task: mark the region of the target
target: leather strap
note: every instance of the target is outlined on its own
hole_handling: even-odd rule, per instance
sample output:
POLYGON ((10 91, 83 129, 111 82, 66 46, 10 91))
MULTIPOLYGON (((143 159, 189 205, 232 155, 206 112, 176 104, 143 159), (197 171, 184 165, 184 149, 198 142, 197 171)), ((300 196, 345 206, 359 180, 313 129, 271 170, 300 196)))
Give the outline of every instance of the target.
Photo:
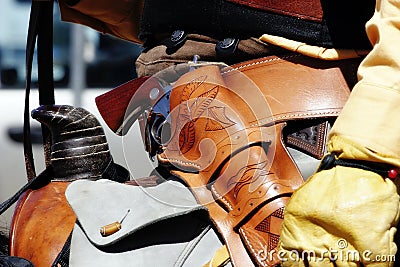
MULTIPOLYGON (((53 11, 54 1, 44 1, 41 5, 41 10, 39 18, 39 30, 37 44, 38 72, 38 83, 39 101, 39 105, 51 105, 55 104, 54 88, 53 65, 53 11)), ((50 161, 51 147, 52 143, 50 130, 43 124, 42 127, 43 147, 46 167, 50 165, 50 161)))
POLYGON ((33 1, 32 3, 30 16, 28 33, 27 37, 26 58, 26 78, 25 97, 24 120, 24 125, 23 129, 24 137, 24 150, 25 162, 28 181, 32 179, 36 176, 32 148, 32 144, 30 136, 29 98, 31 83, 32 66, 33 60, 34 50, 38 32, 39 6, 39 2, 33 1))
MULTIPOLYGON (((297 54, 293 54, 281 57, 273 56, 250 61, 239 64, 233 65, 231 69, 241 71, 259 87, 270 106, 272 113, 268 114, 255 123, 260 126, 292 120, 322 117, 336 117, 341 110, 349 95, 351 86, 345 78, 348 72, 355 76, 355 71, 344 69, 346 65, 350 65, 360 61, 361 59, 333 61, 327 61, 315 59, 297 54)), ((229 69, 225 75, 229 74, 229 69)))
POLYGON ((301 19, 305 19, 307 20, 321 22, 323 16, 323 12, 320 0, 291 1, 271 0, 270 1, 260 0, 247 1, 241 0, 227 0, 227 1, 251 7, 284 15, 292 16, 301 19))
POLYGON ((69 267, 69 262, 71 243, 73 230, 72 230, 69 236, 62 249, 54 261, 54 262, 52 265, 52 267, 69 267))
MULTIPOLYGON (((36 41, 38 46, 38 67, 39 89, 39 105, 46 105, 54 104, 54 89, 53 66, 53 1, 37 1, 32 1, 26 49, 26 78, 25 97, 24 120, 24 153, 28 180, 33 179, 36 175, 32 149, 32 143, 30 139, 30 120, 29 97, 31 86, 32 65, 36 41)), ((42 125, 43 142, 46 166, 50 165, 50 156, 51 138, 49 129, 46 126, 42 125)))

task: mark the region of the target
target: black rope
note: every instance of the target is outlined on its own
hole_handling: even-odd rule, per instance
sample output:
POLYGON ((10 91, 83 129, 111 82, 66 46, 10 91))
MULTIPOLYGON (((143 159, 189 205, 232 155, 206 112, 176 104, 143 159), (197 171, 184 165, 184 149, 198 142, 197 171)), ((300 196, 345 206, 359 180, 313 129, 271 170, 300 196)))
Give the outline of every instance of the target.
MULTIPOLYGON (((367 161, 348 159, 336 159, 335 155, 334 153, 330 153, 323 158, 317 172, 330 169, 336 166, 342 166, 361 169, 377 173, 383 177, 387 177, 390 171, 396 169, 392 165, 383 163, 379 163, 367 161)), ((393 176, 389 178, 394 178, 393 176)))

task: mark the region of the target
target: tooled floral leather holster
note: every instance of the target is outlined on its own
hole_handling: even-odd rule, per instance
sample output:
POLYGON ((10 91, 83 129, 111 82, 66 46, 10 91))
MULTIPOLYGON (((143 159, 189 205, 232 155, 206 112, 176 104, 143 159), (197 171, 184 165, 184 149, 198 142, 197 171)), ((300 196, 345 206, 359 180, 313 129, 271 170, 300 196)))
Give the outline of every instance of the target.
POLYGON ((170 97, 171 137, 158 157, 160 163, 174 166, 172 172, 183 180, 191 189, 198 201, 208 207, 211 217, 227 246, 234 266, 273 266, 279 264, 279 258, 276 249, 285 206, 294 190, 302 184, 303 179, 286 146, 287 141, 318 158, 324 154, 326 127, 322 134, 317 134, 315 142, 308 143, 294 134, 284 140, 282 132, 286 125, 292 121, 315 120, 319 118, 334 118, 338 115, 350 92, 340 67, 344 62, 335 62, 327 63, 297 55, 284 57, 268 57, 221 69, 215 66, 208 66, 197 69, 182 76, 175 84, 170 97))
POLYGON ((186 183, 199 202, 208 208, 210 216, 227 247, 233 266, 273 266, 279 263, 277 247, 284 208, 292 193, 304 180, 292 156, 293 148, 311 156, 315 163, 324 156, 326 136, 330 124, 339 114, 350 93, 350 89, 357 80, 356 72, 360 59, 326 61, 295 54, 280 57, 272 56, 241 63, 230 67, 213 64, 199 64, 190 71, 182 71, 181 64, 160 74, 165 79, 165 74, 182 75, 179 79, 173 79, 172 89, 161 96, 157 92, 165 92, 155 76, 138 78, 96 98, 97 107, 108 125, 116 134, 124 135, 131 124, 145 112, 146 119, 139 121, 146 146, 150 156, 157 155, 159 164, 167 166, 172 173, 186 183), (157 93, 155 98, 152 92, 157 93))

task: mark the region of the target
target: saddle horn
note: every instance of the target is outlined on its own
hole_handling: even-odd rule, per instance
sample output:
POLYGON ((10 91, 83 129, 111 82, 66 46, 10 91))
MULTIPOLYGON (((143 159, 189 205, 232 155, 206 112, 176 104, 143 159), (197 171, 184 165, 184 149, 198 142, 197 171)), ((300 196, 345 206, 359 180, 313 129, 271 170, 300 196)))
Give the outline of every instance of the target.
POLYGON ((95 180, 101 178, 105 178, 121 182, 129 180, 129 172, 121 166, 114 164, 103 128, 95 116, 83 108, 66 105, 43 105, 33 110, 31 114, 34 119, 47 126, 51 132, 52 138, 51 154, 50 158, 54 173, 53 181, 71 181, 79 179, 88 179, 95 180))

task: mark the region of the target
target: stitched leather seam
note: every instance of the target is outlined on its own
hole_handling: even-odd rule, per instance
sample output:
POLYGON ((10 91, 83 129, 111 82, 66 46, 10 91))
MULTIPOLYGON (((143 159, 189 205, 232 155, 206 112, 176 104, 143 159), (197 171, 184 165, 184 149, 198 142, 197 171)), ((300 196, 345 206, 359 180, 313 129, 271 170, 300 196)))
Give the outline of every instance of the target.
POLYGON ((287 115, 283 115, 262 119, 259 121, 250 125, 250 127, 262 126, 262 124, 274 122, 276 122, 280 120, 292 118, 298 118, 310 116, 321 115, 337 115, 341 112, 339 111, 327 111, 323 112, 315 112, 303 113, 299 113, 287 115))
MULTIPOLYGON (((316 149, 318 153, 319 152, 322 151, 322 153, 323 155, 324 146, 324 145, 326 142, 327 129, 324 128, 328 128, 328 126, 324 126, 322 130, 321 127, 318 131, 318 139, 317 144, 318 144, 316 149)), ((308 143, 304 143, 296 139, 292 140, 293 144, 305 150, 310 150, 314 151, 314 146, 308 143)), ((324 156, 319 154, 316 156, 320 157, 324 156)), ((314 152, 313 152, 313 153, 317 154, 314 152)))
POLYGON ((173 162, 177 163, 181 165, 192 166, 198 168, 196 169, 200 169, 200 165, 193 163, 189 162, 185 162, 181 160, 170 158, 172 159, 167 158, 163 158, 160 154, 159 156, 159 160, 161 160, 163 162, 173 162))
MULTIPOLYGON (((225 143, 223 142, 229 138, 226 138, 217 143, 217 151, 222 152, 220 151, 224 151, 224 147, 229 147, 226 149, 232 148, 233 150, 233 154, 247 147, 260 142, 264 143, 269 141, 264 141, 264 142, 258 139, 253 139, 248 137, 254 133, 258 133, 257 131, 253 131, 246 137, 252 140, 248 143, 244 144, 243 141, 233 144, 226 143, 221 146, 221 143, 225 143)), ((198 164, 192 162, 188 162, 175 158, 169 158, 162 155, 164 154, 159 154, 158 156, 157 154, 157 159, 163 163, 175 163, 181 166, 189 166, 196 169, 201 171, 202 166, 198 164)), ((214 173, 215 171, 218 167, 214 167, 210 169, 209 165, 204 171, 208 173, 214 173)), ((228 155, 227 154, 221 162, 228 158, 230 156, 228 155)), ((247 128, 245 129, 249 129, 251 128, 247 128)))
MULTIPOLYGON (((294 145, 298 146, 299 148, 306 149, 313 149, 314 147, 314 146, 309 144, 305 144, 297 140, 294 140, 292 141, 294 145)), ((321 147, 321 145, 318 145, 318 149, 322 148, 321 147)), ((318 138, 318 140, 321 140, 321 138, 318 138)))
MULTIPOLYGON (((319 155, 319 153, 322 149, 322 144, 318 144, 317 148, 315 149, 313 148, 315 147, 309 144, 305 144, 297 140, 292 140, 292 144, 313 154, 314 156, 314 154, 319 157, 323 156, 321 155, 319 155), (309 151, 310 150, 312 151, 309 151), (317 151, 314 151, 315 150, 317 151), (317 154, 318 152, 318 155, 317 154)), ((318 137, 319 142, 321 142, 322 138, 318 137)))
POLYGON ((280 57, 276 57, 253 62, 248 64, 242 65, 235 68, 230 69, 223 72, 221 73, 224 74, 231 72, 235 70, 239 70, 245 68, 261 64, 276 61, 281 61, 285 59, 289 59, 297 57, 299 57, 302 55, 295 54, 293 55, 280 57))
POLYGON ((256 252, 248 238, 246 233, 244 229, 240 228, 239 230, 242 234, 246 240, 248 245, 253 253, 254 256, 258 259, 259 263, 261 263, 262 266, 266 266, 266 264, 259 256, 257 252, 256 252))
POLYGON ((230 205, 229 201, 226 200, 224 196, 220 195, 215 189, 212 185, 211 189, 214 194, 219 198, 217 199, 221 199, 221 201, 225 203, 226 207, 227 205, 229 209, 232 210, 233 210, 233 208, 231 204, 230 205))

